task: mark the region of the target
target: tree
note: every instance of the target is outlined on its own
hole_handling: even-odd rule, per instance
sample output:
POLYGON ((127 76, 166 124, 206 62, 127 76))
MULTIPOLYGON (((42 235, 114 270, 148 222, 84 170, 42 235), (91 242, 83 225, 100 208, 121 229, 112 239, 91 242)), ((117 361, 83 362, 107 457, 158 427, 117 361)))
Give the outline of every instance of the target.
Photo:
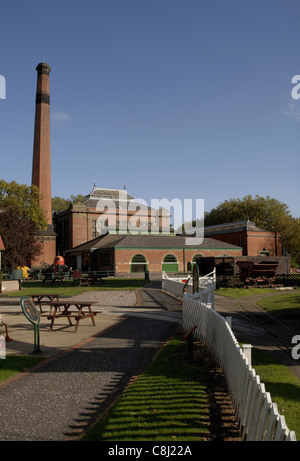
POLYGON ((2 254, 2 264, 5 269, 9 271, 19 266, 30 265, 31 260, 39 254, 42 249, 42 245, 39 239, 36 238, 37 234, 37 227, 35 223, 21 215, 13 205, 7 205, 0 208, 0 233, 6 250, 2 254))
POLYGON ((20 265, 30 264, 31 260, 41 252, 41 243, 38 238, 39 232, 47 228, 47 221, 43 210, 40 205, 40 199, 38 187, 34 186, 21 185, 13 181, 9 183, 4 180, 0 180, 0 233, 5 246, 5 250, 2 257, 3 266, 10 270, 20 265))
POLYGON ((61 198, 63 197, 56 196, 52 198, 52 212, 60 213, 61 212, 67 210, 72 203, 82 203, 85 199, 86 198, 82 195, 78 194, 77 196, 71 195, 69 199, 61 198))
POLYGON ((32 222, 33 222, 38 230, 44 230, 47 226, 47 221, 43 210, 40 205, 39 189, 33 185, 29 186, 25 185, 21 185, 13 181, 9 183, 4 180, 0 180, 0 207, 7 206, 11 206, 19 215, 32 222))
POLYGON ((276 231, 281 232, 283 248, 286 249, 289 255, 299 260, 300 254, 300 223, 299 218, 292 217, 287 205, 275 199, 268 196, 266 198, 256 195, 254 199, 250 194, 241 199, 232 199, 224 201, 207 213, 205 213, 205 226, 215 225, 232 222, 247 220, 253 221, 257 226, 272 231, 276 231))

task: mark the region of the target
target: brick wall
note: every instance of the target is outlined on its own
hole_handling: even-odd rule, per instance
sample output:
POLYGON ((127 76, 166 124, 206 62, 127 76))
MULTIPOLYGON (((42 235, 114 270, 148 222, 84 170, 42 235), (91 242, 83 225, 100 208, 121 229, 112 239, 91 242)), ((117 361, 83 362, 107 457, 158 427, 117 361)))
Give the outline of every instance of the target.
POLYGON ((56 255, 56 240, 55 236, 51 236, 47 237, 43 237, 42 241, 43 243, 43 247, 41 252, 38 257, 31 261, 31 267, 40 266, 41 266, 41 262, 45 263, 50 265, 54 263, 54 259, 56 255))
POLYGON ((131 268, 130 265, 132 259, 136 254, 140 254, 144 255, 147 261, 149 272, 162 272, 162 265, 165 255, 171 254, 175 256, 178 262, 178 271, 186 271, 188 262, 192 261, 193 256, 200 254, 204 256, 221 256, 225 254, 231 256, 237 256, 242 255, 242 250, 224 250, 190 249, 145 249, 141 248, 137 249, 129 249, 115 248, 115 266, 116 274, 121 273, 130 273, 131 268))
POLYGON ((236 232, 213 235, 214 234, 210 234, 210 237, 215 238, 218 240, 238 246, 243 246, 243 255, 256 256, 260 255, 260 251, 264 251, 264 247, 268 251, 270 256, 278 255, 282 255, 282 250, 281 237, 279 233, 274 232, 244 231, 236 232))

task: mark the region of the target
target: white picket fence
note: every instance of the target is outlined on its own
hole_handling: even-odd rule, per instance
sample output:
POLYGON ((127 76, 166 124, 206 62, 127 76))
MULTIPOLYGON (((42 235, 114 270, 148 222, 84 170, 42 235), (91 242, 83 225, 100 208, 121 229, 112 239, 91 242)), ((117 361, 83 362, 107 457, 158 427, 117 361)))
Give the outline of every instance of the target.
POLYGON ((238 343, 227 321, 212 308, 212 303, 208 301, 208 289, 192 295, 187 293, 183 297, 183 329, 188 332, 197 325, 193 333, 193 339, 204 342, 224 374, 229 392, 234 406, 241 433, 242 440, 251 441, 296 441, 295 431, 290 431, 286 425, 284 416, 278 413, 277 405, 272 402, 270 394, 265 391, 265 385, 260 382, 260 378, 256 373, 245 353, 238 343))
MULTIPOLYGON (((193 293, 193 288, 192 273, 179 274, 170 276, 166 272, 162 272, 162 289, 174 294, 179 297, 183 297, 184 293, 191 294, 193 293)), ((216 286, 216 274, 215 270, 205 276, 199 278, 199 287, 200 291, 204 290, 208 288, 211 292, 210 298, 211 298, 212 308, 213 306, 213 291, 216 286)))

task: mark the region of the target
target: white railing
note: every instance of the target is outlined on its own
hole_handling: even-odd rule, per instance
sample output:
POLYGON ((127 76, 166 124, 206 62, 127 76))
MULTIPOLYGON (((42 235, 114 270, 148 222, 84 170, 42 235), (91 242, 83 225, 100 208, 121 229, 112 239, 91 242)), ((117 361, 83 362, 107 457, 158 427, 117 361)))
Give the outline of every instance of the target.
POLYGON ((186 292, 191 294, 193 291, 192 282, 192 278, 190 274, 180 275, 173 275, 172 277, 166 274, 166 272, 162 272, 162 289, 174 294, 179 297, 182 297, 184 293, 185 288, 186 292))
POLYGON ((199 286, 202 287, 212 284, 213 284, 215 290, 216 288, 216 268, 214 268, 214 270, 208 274, 204 276, 199 276, 199 286))
MULTIPOLYGON (((174 275, 170 276, 166 272, 162 272, 162 289, 170 292, 181 298, 185 293, 192 294, 193 292, 193 277, 191 273, 174 275)), ((199 291, 209 287, 213 291, 216 287, 216 270, 214 269, 213 271, 203 277, 199 277, 199 291)), ((213 292, 211 295, 212 300, 213 300, 213 292)), ((209 302, 212 302, 212 308, 213 306, 213 301, 209 302)))
POLYGON ((292 441, 297 440, 294 431, 290 431, 286 425, 284 416, 279 415, 276 404, 272 402, 270 394, 266 392, 264 384, 260 382, 260 378, 256 373, 243 350, 239 345, 228 323, 221 315, 214 311, 201 295, 205 292, 192 295, 185 294, 183 298, 183 329, 188 332, 197 325, 193 333, 194 339, 204 342, 224 374, 229 392, 234 406, 241 433, 242 439, 249 441, 271 441, 283 440, 292 441))

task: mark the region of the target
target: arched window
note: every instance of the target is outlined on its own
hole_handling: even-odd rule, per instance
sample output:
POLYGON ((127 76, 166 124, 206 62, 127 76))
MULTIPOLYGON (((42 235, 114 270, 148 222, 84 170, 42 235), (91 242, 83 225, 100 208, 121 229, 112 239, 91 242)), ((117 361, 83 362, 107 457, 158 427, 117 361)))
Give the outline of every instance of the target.
POLYGON ((137 254, 133 256, 131 262, 131 272, 144 272, 149 269, 148 268, 147 260, 143 254, 137 254))
POLYGON ((204 256, 201 254, 195 254, 192 259, 192 262, 195 262, 198 258, 202 258, 204 256))
POLYGON ((178 262, 176 256, 172 254, 168 254, 164 257, 162 265, 162 270, 166 272, 178 272, 178 262))
POLYGON ((167 254, 164 258, 163 263, 173 263, 175 262, 176 264, 177 260, 177 259, 175 255, 171 254, 167 254))
POLYGON ((192 262, 188 262, 187 266, 187 270, 190 271, 192 271, 195 263, 197 259, 205 257, 201 254, 195 254, 192 259, 192 262))

